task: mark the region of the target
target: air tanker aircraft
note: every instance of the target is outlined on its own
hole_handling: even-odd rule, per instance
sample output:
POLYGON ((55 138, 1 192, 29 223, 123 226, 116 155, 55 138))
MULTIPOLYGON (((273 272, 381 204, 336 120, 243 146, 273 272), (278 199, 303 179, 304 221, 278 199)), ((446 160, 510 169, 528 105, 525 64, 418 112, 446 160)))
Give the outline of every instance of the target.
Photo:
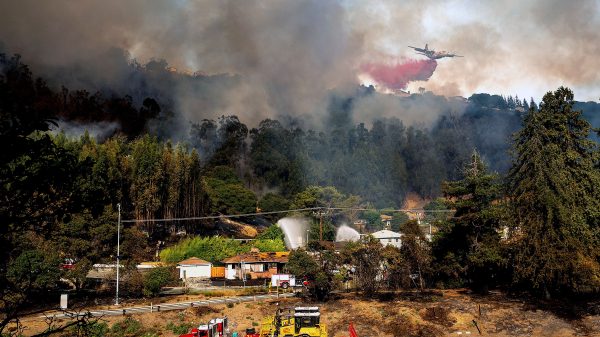
POLYGON ((407 47, 414 49, 417 53, 418 54, 423 55, 427 57, 432 60, 439 59, 446 57, 464 57, 459 55, 443 51, 436 52, 435 50, 431 49, 428 48, 428 43, 427 45, 426 43, 425 48, 421 48, 409 46, 407 47))

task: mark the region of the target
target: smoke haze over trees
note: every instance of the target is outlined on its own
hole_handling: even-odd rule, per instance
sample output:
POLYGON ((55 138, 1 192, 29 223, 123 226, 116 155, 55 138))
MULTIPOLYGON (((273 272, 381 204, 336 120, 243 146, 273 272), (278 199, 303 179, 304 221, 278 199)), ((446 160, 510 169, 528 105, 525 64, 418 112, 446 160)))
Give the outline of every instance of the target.
MULTIPOLYGON (((395 214, 390 229, 404 232, 402 249, 388 249, 372 239, 349 247, 344 261, 358 265, 364 294, 375 294, 382 285, 377 270, 387 268, 389 289, 417 284, 420 289, 437 282, 443 287, 468 286, 483 292, 499 284, 548 296, 599 293, 600 285, 600 148, 600 103, 574 101, 596 99, 600 90, 600 2, 523 0, 518 10, 501 2, 382 1, 379 5, 356 1, 195 1, 20 1, 0 1, 0 145, 0 292, 0 332, 26 308, 55 299, 62 278, 81 288, 92 264, 115 261, 117 209, 125 220, 120 254, 128 271, 137 263, 160 256, 170 263, 194 255, 214 261, 256 247, 266 251, 284 250, 280 232, 257 233, 286 213, 252 217, 245 213, 331 206, 354 209, 329 215, 323 221, 323 240, 334 239, 336 225, 363 218, 368 232, 384 228, 381 214, 395 214), (429 209, 457 211, 450 217, 428 215, 439 230, 430 243, 416 222, 396 213, 412 194, 431 201, 429 209), (449 49, 466 57, 434 61, 417 56, 405 46, 427 44, 437 50, 449 49), (59 268, 66 258, 77 260, 71 271, 59 268), (252 238, 260 239, 245 245, 230 237, 252 238), (181 236, 216 234, 226 237, 185 238, 181 236), (541 96, 544 91, 561 86, 557 91, 541 96), (581 99, 563 86, 573 87, 581 99), (172 218, 194 218, 184 222, 172 218)), ((318 263, 302 250, 289 257, 298 274, 312 278, 316 297, 325 297, 332 288, 341 259, 331 251, 318 263)), ((309 225, 309 249, 324 248, 317 214, 309 225)))

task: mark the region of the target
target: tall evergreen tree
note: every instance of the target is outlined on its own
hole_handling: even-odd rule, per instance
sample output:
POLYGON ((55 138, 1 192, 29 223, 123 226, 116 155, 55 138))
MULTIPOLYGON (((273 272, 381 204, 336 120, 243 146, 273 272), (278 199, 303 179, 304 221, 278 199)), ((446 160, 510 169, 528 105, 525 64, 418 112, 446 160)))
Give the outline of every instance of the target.
POLYGON ((501 198, 501 186, 498 175, 489 173, 478 153, 475 150, 471 156, 471 160, 464 168, 464 176, 462 180, 443 183, 442 190, 448 201, 448 207, 456 210, 454 216, 448 221, 442 225, 434 243, 434 253, 441 278, 450 284, 457 285, 461 283, 467 283, 477 290, 486 293, 489 287, 497 278, 500 272, 503 261, 500 244, 501 214, 501 206, 498 202, 501 198))
POLYGON ((597 154, 598 145, 589 139, 590 124, 582 118, 581 111, 573 111, 573 93, 569 88, 560 87, 556 92, 547 92, 537 111, 532 104, 522 129, 516 135, 514 147, 515 156, 513 166, 509 174, 509 189, 514 219, 513 239, 516 243, 514 267, 516 279, 541 292, 548 297, 553 293, 565 292, 584 292, 600 287, 599 241, 598 226, 600 213, 599 172, 594 167, 594 158, 597 154))

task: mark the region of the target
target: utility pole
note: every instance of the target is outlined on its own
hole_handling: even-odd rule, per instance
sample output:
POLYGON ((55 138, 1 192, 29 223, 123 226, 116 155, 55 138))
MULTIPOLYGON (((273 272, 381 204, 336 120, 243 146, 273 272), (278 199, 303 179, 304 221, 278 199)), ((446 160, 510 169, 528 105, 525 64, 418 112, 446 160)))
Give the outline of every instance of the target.
POLYGON ((321 208, 317 211, 315 211, 314 210, 313 215, 317 216, 318 214, 319 218, 319 239, 322 243, 323 239, 323 215, 327 214, 326 213, 325 209, 321 208))
POLYGON ((116 299, 115 304, 119 306, 119 280, 120 258, 120 234, 121 212, 121 207, 120 203, 117 204, 118 212, 118 227, 117 244, 116 275, 116 299))
POLYGON ((320 240, 322 243, 323 239, 323 211, 321 211, 319 212, 320 218, 320 227, 319 232, 320 240))

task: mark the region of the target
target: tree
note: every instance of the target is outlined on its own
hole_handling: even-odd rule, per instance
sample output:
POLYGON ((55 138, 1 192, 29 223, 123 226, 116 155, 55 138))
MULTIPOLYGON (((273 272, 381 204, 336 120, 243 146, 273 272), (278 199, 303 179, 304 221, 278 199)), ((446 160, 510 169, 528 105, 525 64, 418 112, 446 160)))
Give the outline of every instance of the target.
POLYGON ((498 175, 489 173, 478 153, 474 151, 471 156, 471 160, 464 168, 464 177, 461 181, 443 182, 442 189, 447 201, 447 207, 456 211, 453 217, 445 222, 441 222, 440 229, 434 241, 434 253, 441 279, 450 284, 468 283, 472 287, 486 293, 491 282, 498 277, 503 260, 500 247, 501 211, 498 202, 502 198, 501 187, 498 175))
POLYGON ((410 274, 411 274, 410 266, 404 258, 400 249, 391 245, 386 245, 382 251, 382 258, 383 260, 385 280, 389 289, 410 288, 411 284, 410 274))
POLYGON ((275 224, 270 226, 256 237, 256 239, 263 240, 261 239, 274 240, 281 240, 283 241, 285 236, 281 228, 275 224))
POLYGON ((212 214, 234 214, 251 213, 256 211, 257 199, 254 193, 250 190, 244 187, 241 180, 237 176, 233 169, 227 166, 216 166, 204 177, 205 185, 205 189, 208 195, 210 204, 210 209, 212 214))
MULTIPOLYGON (((335 187, 329 186, 324 187, 316 186, 310 186, 295 196, 290 207, 294 209, 310 208, 321 207, 325 208, 336 207, 348 208, 357 207, 361 199, 352 195, 348 196, 338 191, 335 187)), ((310 228, 310 241, 319 241, 321 238, 321 221, 323 222, 322 239, 326 241, 333 241, 335 238, 335 228, 332 223, 329 215, 324 210, 320 210, 310 228)))
POLYGON ((144 279, 143 294, 148 297, 155 296, 159 294, 163 287, 176 280, 173 273, 173 269, 170 267, 159 267, 151 269, 145 276, 144 279))
POLYGON ((80 163, 72 152, 56 145, 48 134, 43 133, 56 123, 56 97, 41 79, 34 79, 27 66, 21 64, 19 55, 9 59, 0 53, 0 143, 7 149, 0 152, 0 248, 0 305, 4 314, 0 319, 0 334, 11 320, 18 319, 19 311, 29 302, 36 291, 41 291, 40 287, 52 286, 52 282, 40 282, 50 267, 37 269, 41 274, 35 281, 22 268, 25 262, 37 265, 43 264, 38 250, 32 253, 31 240, 42 242, 62 219, 69 214, 83 210, 87 207, 85 193, 77 183, 79 178, 90 169, 89 162, 80 163), (23 286, 22 282, 35 285, 35 287, 23 286))
POLYGON ((402 245, 400 249, 401 255, 403 260, 406 264, 409 276, 409 277, 418 279, 418 286, 422 291, 425 287, 427 278, 431 273, 431 249, 430 244, 417 222, 413 220, 405 223, 400 227, 403 234, 402 239, 402 245))
POLYGON ((352 259, 352 264, 356 267, 355 276, 355 280, 358 287, 363 293, 366 296, 373 296, 380 288, 383 277, 383 270, 382 266, 383 260, 382 253, 383 247, 378 240, 369 235, 370 236, 363 237, 358 245, 351 245, 350 255, 352 259))
POLYGON ((381 216, 380 212, 374 209, 370 210, 363 211, 363 217, 367 222, 367 226, 370 231, 375 231, 383 229, 383 226, 381 220, 381 216))
MULTIPOLYGON (((272 193, 268 193, 259 200, 258 205, 259 209, 263 212, 267 212, 280 211, 288 210, 290 205, 290 201, 282 196, 272 193)), ((266 218, 271 221, 275 221, 276 219, 281 218, 282 214, 280 213, 275 213, 277 214, 265 215, 265 219, 266 218)))
POLYGON ((0 334, 10 322, 15 322, 19 325, 18 317, 21 311, 28 305, 32 304, 34 296, 43 295, 47 289, 55 287, 60 279, 59 259, 55 252, 44 251, 37 249, 29 249, 23 251, 13 259, 7 262, 6 273, 3 273, 2 287, 0 290, 0 305, 2 308, 2 314, 0 317, 0 334))
POLYGON ((322 252, 318 261, 304 250, 295 250, 290 253, 288 263, 286 267, 288 271, 299 279, 307 280, 309 285, 308 287, 312 296, 319 300, 323 300, 327 298, 333 287, 333 278, 332 271, 335 267, 336 256, 330 252, 322 252))
POLYGON ((600 173, 594 167, 594 160, 598 153, 598 145, 589 139, 590 124, 581 117, 582 112, 573 110, 573 92, 567 88, 561 87, 554 92, 547 92, 536 111, 533 104, 525 117, 522 129, 516 134, 514 144, 514 162, 509 174, 508 183, 513 217, 511 238, 515 243, 514 262, 515 280, 548 297, 552 294, 590 291, 600 286, 600 252, 598 248, 600 216, 600 173))

